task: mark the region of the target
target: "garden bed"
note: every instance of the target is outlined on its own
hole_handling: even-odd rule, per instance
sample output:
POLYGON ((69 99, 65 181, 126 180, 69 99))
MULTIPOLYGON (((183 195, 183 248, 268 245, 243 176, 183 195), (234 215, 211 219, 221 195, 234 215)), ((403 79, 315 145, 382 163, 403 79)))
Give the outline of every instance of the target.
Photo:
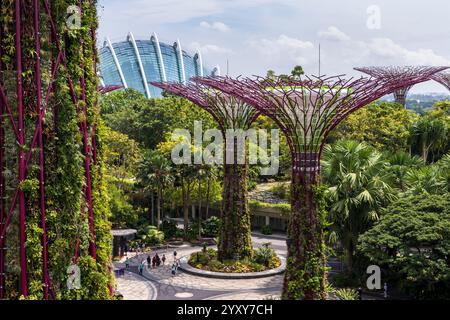
POLYGON ((211 272, 228 273, 248 273, 263 272, 269 270, 280 268, 282 261, 268 245, 266 245, 261 248, 256 250, 253 259, 229 260, 219 261, 217 257, 217 251, 211 248, 207 249, 205 248, 201 251, 192 253, 187 263, 193 268, 211 272))

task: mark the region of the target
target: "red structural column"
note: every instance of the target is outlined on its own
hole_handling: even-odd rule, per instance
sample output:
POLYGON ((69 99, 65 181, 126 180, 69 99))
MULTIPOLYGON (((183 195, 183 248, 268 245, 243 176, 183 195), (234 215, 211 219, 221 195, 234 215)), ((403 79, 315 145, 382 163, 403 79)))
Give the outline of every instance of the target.
MULTIPOLYGON (((85 176, 86 182, 85 191, 85 196, 88 207, 88 216, 91 236, 90 247, 90 254, 96 260, 95 230, 92 197, 91 172, 91 159, 89 147, 88 143, 87 120, 87 104, 86 93, 85 70, 80 78, 83 107, 83 121, 81 125, 81 131, 83 139, 83 151, 85 159, 84 158, 85 176)), ((82 15, 82 0, 79 0, 80 15, 82 15)), ((81 43, 83 54, 84 56, 84 42, 81 43)), ((84 70, 86 67, 84 65, 84 70)))
POLYGON ((46 219, 45 196, 45 183, 43 137, 42 131, 43 119, 43 109, 41 91, 41 75, 40 56, 41 52, 40 45, 40 37, 39 0, 34 0, 34 20, 35 42, 36 57, 35 68, 36 94, 36 100, 38 116, 38 134, 39 156, 39 164, 40 168, 39 173, 40 197, 41 224, 42 232, 42 267, 44 287, 44 299, 48 301, 49 287, 49 282, 47 266, 47 240, 46 219))
MULTIPOLYGON (((19 146, 19 166, 18 170, 19 186, 25 179, 25 161, 24 146, 25 142, 23 116, 23 86, 22 71, 21 21, 21 0, 15 0, 15 28, 16 32, 15 39, 16 51, 17 103, 19 146)), ((19 239, 20 243, 19 250, 21 272, 20 273, 20 281, 21 293, 25 298, 28 294, 27 281, 27 269, 25 244, 26 240, 26 208, 24 192, 19 188, 18 192, 19 202, 19 239)))
MULTIPOLYGON (((2 235, 4 226, 5 214, 5 203, 4 199, 5 193, 5 182, 3 174, 4 160, 4 141, 5 143, 4 134, 5 134, 3 117, 4 113, 4 108, 2 100, 0 98, 0 235, 2 235)), ((4 246, 5 244, 3 240, 1 245, 0 243, 0 300, 4 299, 5 273, 5 255, 4 246)), ((1 72, 3 71, 2 54, 3 54, 1 41, 3 38, 3 27, 4 26, 0 25, 0 86, 3 86, 1 72)), ((2 11, 3 5, 3 0, 0 0, 0 12, 2 11)))

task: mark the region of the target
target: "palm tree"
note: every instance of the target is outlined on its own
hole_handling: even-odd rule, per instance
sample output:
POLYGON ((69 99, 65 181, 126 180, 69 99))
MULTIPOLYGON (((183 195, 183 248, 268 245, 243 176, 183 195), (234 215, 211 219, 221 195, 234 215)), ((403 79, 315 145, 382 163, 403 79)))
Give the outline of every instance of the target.
POLYGON ((169 160, 159 153, 155 151, 150 151, 145 155, 140 167, 139 173, 139 177, 142 182, 147 190, 156 191, 157 213, 157 228, 159 229, 161 221, 161 216, 163 195, 163 191, 166 186, 173 182, 172 169, 171 164, 169 160))
POLYGON ((303 66, 298 65, 296 66, 295 66, 293 70, 292 69, 291 74, 294 78, 299 79, 300 79, 301 76, 305 73, 302 67, 303 66))
POLYGON ((437 164, 416 169, 413 169, 408 172, 406 176, 406 183, 409 188, 408 192, 414 194, 420 194, 424 193, 435 194, 444 194, 448 189, 449 171, 445 172, 444 173, 440 167, 440 163, 437 164))
POLYGON ((444 122, 440 119, 431 119, 430 117, 424 116, 410 128, 411 133, 412 145, 416 145, 420 151, 422 159, 427 162, 429 155, 429 151, 440 151, 447 144, 448 140, 448 130, 444 122))
POLYGON ((384 157, 389 164, 388 171, 392 174, 395 181, 395 186, 403 192, 407 190, 407 183, 406 178, 409 171, 413 168, 418 168, 423 167, 425 163, 420 157, 416 156, 412 156, 407 153, 401 151, 396 153, 388 152, 384 153, 384 157))
POLYGON ((332 145, 326 145, 324 152, 323 171, 322 178, 329 187, 327 194, 329 198, 329 212, 330 218, 333 223, 333 230, 345 250, 348 270, 352 272, 354 253, 359 235, 368 230, 374 221, 378 220, 380 208, 395 198, 390 182, 392 177, 385 171, 386 162, 382 159, 382 155, 366 144, 354 141, 342 141, 332 145))

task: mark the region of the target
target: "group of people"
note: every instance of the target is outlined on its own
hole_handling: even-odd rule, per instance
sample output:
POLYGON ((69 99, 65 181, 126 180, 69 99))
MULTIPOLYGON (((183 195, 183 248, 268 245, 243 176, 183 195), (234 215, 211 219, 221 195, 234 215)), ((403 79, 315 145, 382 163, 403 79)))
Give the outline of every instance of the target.
MULTIPOLYGON (((164 253, 161 258, 159 256, 157 252, 152 258, 149 254, 146 259, 148 268, 156 268, 160 266, 162 262, 163 267, 164 266, 166 262, 166 257, 164 253)), ((178 259, 177 258, 177 253, 175 250, 173 254, 174 258, 174 261, 171 268, 171 273, 175 276, 179 267, 180 264, 178 259)), ((143 259, 139 265, 138 269, 139 271, 139 275, 143 275, 143 273, 145 266, 145 260, 143 259)), ((127 258, 125 262, 126 268, 127 270, 129 267, 129 259, 127 258)))
POLYGON ((162 258, 159 257, 158 253, 156 253, 155 256, 154 255, 152 259, 149 254, 147 257, 147 261, 148 267, 149 269, 151 265, 152 268, 158 267, 161 265, 161 261, 163 266, 164 264, 165 266, 166 258, 165 254, 162 255, 162 258))

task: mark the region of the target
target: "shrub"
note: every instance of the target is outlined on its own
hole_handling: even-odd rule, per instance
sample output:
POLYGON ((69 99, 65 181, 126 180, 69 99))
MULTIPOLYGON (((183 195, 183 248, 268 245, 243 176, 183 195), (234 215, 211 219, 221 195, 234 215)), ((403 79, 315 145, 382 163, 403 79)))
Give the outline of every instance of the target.
POLYGON ((165 220, 162 222, 161 229, 163 231, 165 239, 170 239, 176 236, 177 234, 177 230, 178 230, 176 221, 171 220, 165 220))
MULTIPOLYGON (((199 234, 199 226, 200 228, 198 221, 194 221, 190 224, 189 224, 186 236, 188 240, 194 240, 198 238, 199 234)), ((200 231, 201 233, 201 230, 200 231)))
POLYGON ((272 230, 270 225, 264 225, 261 229, 261 233, 265 235, 270 235, 272 234, 272 230))
POLYGON ((255 251, 255 259, 254 257, 255 262, 263 265, 267 267, 269 267, 269 265, 273 257, 277 257, 273 249, 271 248, 270 247, 270 243, 266 243, 262 245, 264 246, 255 251))
POLYGON ((213 216, 203 222, 203 234, 206 236, 213 237, 217 237, 218 235, 221 223, 221 222, 220 218, 213 216))
POLYGON ((358 298, 358 293, 356 290, 349 288, 343 288, 339 289, 336 289, 334 292, 336 295, 340 300, 357 300, 358 298))
POLYGON ((150 246, 155 245, 162 244, 164 241, 164 234, 163 232, 158 230, 155 226, 148 226, 139 231, 139 237, 145 244, 150 246))

